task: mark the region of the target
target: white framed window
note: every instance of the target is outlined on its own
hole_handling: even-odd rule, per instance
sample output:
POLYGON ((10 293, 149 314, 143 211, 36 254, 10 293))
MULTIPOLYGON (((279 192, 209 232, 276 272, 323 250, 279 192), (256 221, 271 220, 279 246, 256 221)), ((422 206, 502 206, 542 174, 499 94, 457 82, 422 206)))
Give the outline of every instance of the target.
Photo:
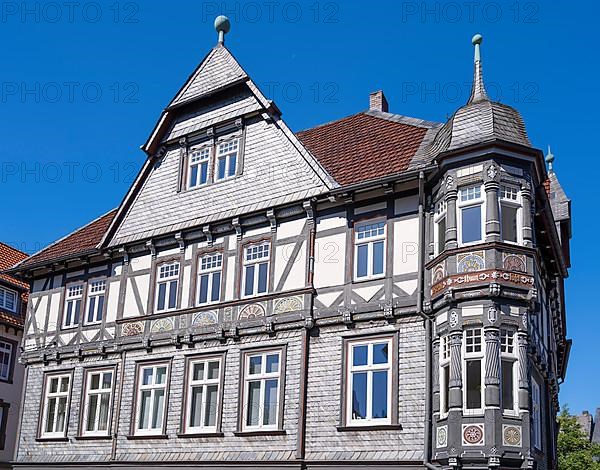
POLYGON ((138 387, 136 404, 135 435, 159 435, 163 433, 167 395, 167 387, 169 376, 169 363, 160 363, 162 364, 143 365, 139 365, 138 370, 138 387))
POLYGON ((215 166, 215 180, 221 180, 233 177, 236 175, 238 160, 240 141, 239 137, 232 139, 220 142, 217 147, 217 154, 215 166))
POLYGON ((79 325, 82 308, 84 287, 83 284, 75 284, 73 285, 67 286, 66 290, 65 303, 63 318, 63 328, 73 328, 79 325))
POLYGON ((0 338, 0 380, 5 381, 9 381, 11 377, 12 358, 13 350, 13 344, 6 341, 2 341, 0 338))
POLYGON ((434 218, 434 251, 435 257, 441 253, 445 250, 445 239, 447 223, 447 204, 445 200, 441 200, 435 205, 434 218))
POLYGON ((198 291, 197 304, 200 305, 212 303, 220 301, 221 293, 222 268, 223 260, 223 253, 214 253, 206 255, 200 257, 198 261, 198 291))
POLYGON ((244 379, 243 386, 244 400, 242 428, 246 430, 270 430, 277 429, 280 425, 280 388, 282 384, 282 350, 271 350, 253 353, 246 353, 244 359, 244 379))
POLYGON ((0 286, 0 308, 8 310, 14 313, 17 311, 18 295, 16 291, 0 286))
POLYGON ((483 414, 484 402, 484 349, 483 332, 482 328, 469 328, 464 331, 463 354, 463 393, 464 415, 476 415, 483 414))
POLYGON ((88 295, 86 304, 87 304, 86 324, 93 324, 102 322, 104 311, 106 288, 106 279, 100 279, 98 280, 93 280, 88 283, 88 295))
POLYGON ((270 241, 257 244, 250 245, 244 248, 243 269, 243 296, 246 297, 268 292, 268 288, 270 257, 270 241))
POLYGON ((439 375, 440 397, 440 416, 443 417, 447 416, 449 408, 449 392, 450 370, 450 360, 451 354, 450 341, 450 337, 448 335, 440 337, 439 362, 439 366, 440 370, 439 375))
POLYGON ((217 432, 220 400, 222 357, 210 357, 212 358, 192 359, 188 364, 187 391, 187 398, 185 418, 185 433, 204 433, 217 432))
POLYGON ((540 386, 536 379, 532 376, 531 385, 532 419, 532 442, 535 448, 542 450, 541 439, 542 430, 541 413, 541 391, 540 386))
POLYGON ((518 390, 516 385, 518 378, 518 362, 517 351, 515 345, 515 332, 507 329, 500 329, 501 347, 501 396, 503 413, 511 415, 518 415, 518 390))
POLYGON ((386 223, 384 219, 380 221, 372 221, 364 223, 356 224, 355 228, 354 267, 354 276, 355 280, 362 280, 378 278, 385 276, 386 240, 386 223))
POLYGON ((351 426, 356 425, 361 426, 368 425, 391 424, 392 386, 392 338, 379 338, 351 341, 347 342, 347 358, 346 409, 347 425, 351 426))
POLYGON ((521 243, 522 237, 522 207, 520 190, 515 187, 507 185, 502 185, 499 192, 500 206, 500 212, 501 234, 503 241, 511 243, 521 243))
POLYGON ((484 192, 481 185, 464 187, 459 190, 458 207, 458 237, 460 245, 466 245, 483 241, 485 233, 485 211, 484 192))
POLYGON ((45 390, 41 438, 65 438, 70 404, 71 376, 70 372, 61 374, 47 374, 45 380, 45 390))
POLYGON ((103 435, 108 435, 110 423, 112 404, 114 376, 114 369, 106 369, 104 370, 91 370, 86 372, 86 381, 84 411, 84 424, 82 428, 82 435, 86 436, 103 435))
POLYGON ((172 310, 176 309, 177 301, 180 265, 178 261, 175 261, 158 265, 157 269, 156 290, 156 298, 155 311, 158 312, 172 310))
POLYGON ((211 151, 211 146, 205 146, 199 148, 191 149, 188 159, 188 189, 195 188, 204 185, 208 182, 211 151))

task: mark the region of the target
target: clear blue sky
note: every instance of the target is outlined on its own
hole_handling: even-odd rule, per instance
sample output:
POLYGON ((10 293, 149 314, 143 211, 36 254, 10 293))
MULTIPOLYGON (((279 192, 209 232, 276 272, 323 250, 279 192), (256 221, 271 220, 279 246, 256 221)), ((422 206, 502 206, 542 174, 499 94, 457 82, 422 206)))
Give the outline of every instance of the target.
POLYGON ((568 332, 574 343, 567 379, 561 390, 561 401, 576 411, 600 407, 600 320, 595 306, 597 250, 586 238, 598 224, 594 215, 597 135, 599 130, 598 57, 597 20, 600 15, 598 3, 534 2, 339 1, 279 2, 187 1, 48 2, 42 1, 0 3, 0 105, 2 112, 0 160, 0 186, 4 203, 0 239, 31 253, 118 205, 145 157, 139 149, 165 106, 217 39, 211 23, 218 12, 225 12, 232 19, 232 31, 227 38, 227 45, 262 90, 279 105, 288 124, 296 131, 366 109, 369 92, 383 87, 394 113, 441 121, 467 100, 472 70, 471 35, 482 32, 484 69, 489 94, 521 110, 534 146, 544 148, 550 143, 557 158, 555 168, 573 204, 573 266, 567 284, 568 332))

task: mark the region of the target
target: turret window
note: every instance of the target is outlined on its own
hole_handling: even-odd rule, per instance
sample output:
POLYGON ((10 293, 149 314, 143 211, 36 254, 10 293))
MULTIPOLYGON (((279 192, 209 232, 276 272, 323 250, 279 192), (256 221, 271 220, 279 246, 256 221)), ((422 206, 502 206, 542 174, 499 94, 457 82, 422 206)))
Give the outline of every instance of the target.
POLYGON ((357 224, 355 227, 355 263, 354 276, 356 280, 360 280, 378 278, 384 276, 385 272, 385 263, 386 225, 385 221, 370 221, 372 222, 357 224))
POLYGON ((520 240, 520 214, 521 210, 520 193, 517 188, 510 186, 502 185, 500 189, 500 204, 501 232, 502 238, 505 242, 518 243, 520 240))
POLYGON ((483 374, 484 369, 483 365, 484 351, 483 333, 481 328, 471 328, 464 331, 464 351, 463 390, 464 414, 481 414, 483 411, 484 387, 483 374))
POLYGON ((447 225, 446 220, 447 204, 445 200, 441 200, 435 205, 434 224, 435 228, 434 233, 434 238, 435 254, 436 256, 443 252, 445 248, 445 241, 446 229, 447 225))
POLYGON ((480 185, 461 188, 459 198, 458 205, 459 223, 458 227, 460 244, 465 244, 476 243, 482 241, 484 230, 484 222, 483 218, 484 210, 484 200, 482 194, 482 189, 480 185))
POLYGON ((516 390, 517 359, 514 341, 515 332, 503 328, 500 333, 501 341, 501 387, 502 409, 505 414, 517 414, 516 403, 517 405, 516 390))
POLYGON ((447 415, 449 408, 449 392, 450 370, 450 340, 449 336, 442 336, 440 342, 440 355, 439 359, 440 365, 440 413, 441 417, 445 417, 447 415))

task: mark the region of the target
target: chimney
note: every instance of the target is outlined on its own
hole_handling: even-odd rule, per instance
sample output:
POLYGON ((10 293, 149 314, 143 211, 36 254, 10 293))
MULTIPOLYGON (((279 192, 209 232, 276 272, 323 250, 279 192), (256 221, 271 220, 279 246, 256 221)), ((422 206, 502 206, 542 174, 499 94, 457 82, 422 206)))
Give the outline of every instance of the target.
POLYGON ((369 104, 369 109, 373 111, 388 112, 388 103, 382 90, 380 90, 370 94, 369 99, 370 103, 369 104))

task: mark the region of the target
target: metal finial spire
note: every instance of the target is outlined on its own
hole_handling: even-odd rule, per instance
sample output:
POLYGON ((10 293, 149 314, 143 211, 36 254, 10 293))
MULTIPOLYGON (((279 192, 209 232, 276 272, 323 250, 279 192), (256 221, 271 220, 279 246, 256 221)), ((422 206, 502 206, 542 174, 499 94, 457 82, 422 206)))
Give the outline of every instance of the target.
POLYGON ((229 19, 223 15, 219 15, 215 20, 214 25, 215 29, 218 33, 218 44, 224 44, 225 35, 230 31, 231 25, 229 19))
POLYGON ((482 34, 475 34, 472 39, 472 43, 474 46, 474 78, 470 97, 467 104, 476 103, 482 101, 489 100, 484 86, 483 79, 481 61, 481 53, 480 49, 483 39, 482 34))
POLYGON ((548 165, 549 172, 553 173, 553 163, 555 159, 554 153, 553 155, 551 151, 550 145, 548 145, 548 150, 545 160, 548 165))

